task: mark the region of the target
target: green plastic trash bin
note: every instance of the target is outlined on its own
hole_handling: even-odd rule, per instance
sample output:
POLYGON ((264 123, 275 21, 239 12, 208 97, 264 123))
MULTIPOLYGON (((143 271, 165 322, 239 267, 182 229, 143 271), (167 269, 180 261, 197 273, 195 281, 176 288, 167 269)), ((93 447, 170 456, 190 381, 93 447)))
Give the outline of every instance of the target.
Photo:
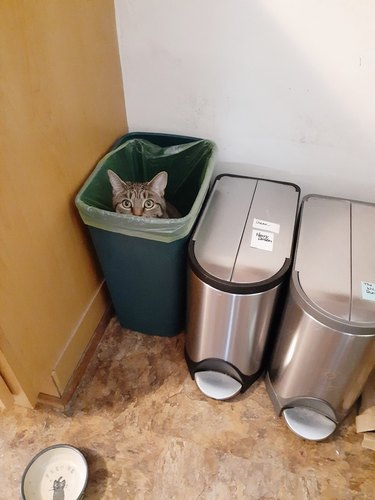
POLYGON ((100 161, 79 192, 75 201, 83 222, 87 225, 109 290, 115 311, 121 325, 132 330, 154 335, 173 336, 181 331, 185 324, 186 264, 187 242, 206 195, 213 172, 216 147, 212 141, 176 135, 141 133, 130 133, 119 139, 108 154, 100 161), (151 219, 115 213, 112 208, 112 191, 107 174, 109 168, 126 180, 142 182, 150 180, 157 172, 164 170, 168 172, 168 184, 166 190, 166 199, 176 206, 182 217, 177 219, 151 219))

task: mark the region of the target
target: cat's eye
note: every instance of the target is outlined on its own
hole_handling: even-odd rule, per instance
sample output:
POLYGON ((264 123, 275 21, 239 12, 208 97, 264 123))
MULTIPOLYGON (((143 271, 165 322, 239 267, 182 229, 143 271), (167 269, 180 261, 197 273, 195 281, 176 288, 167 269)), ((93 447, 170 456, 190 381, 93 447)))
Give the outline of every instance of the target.
POLYGON ((132 206, 132 204, 130 200, 127 199, 123 201, 122 204, 125 209, 130 209, 132 206))
POLYGON ((150 209, 153 208, 155 204, 153 200, 149 199, 148 199, 144 202, 144 206, 146 209, 150 209))

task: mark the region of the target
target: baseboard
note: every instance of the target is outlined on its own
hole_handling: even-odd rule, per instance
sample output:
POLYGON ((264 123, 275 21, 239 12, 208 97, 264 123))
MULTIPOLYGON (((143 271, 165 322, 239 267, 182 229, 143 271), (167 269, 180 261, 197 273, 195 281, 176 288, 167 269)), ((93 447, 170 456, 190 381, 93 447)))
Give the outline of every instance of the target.
MULTIPOLYGON (((94 332, 108 306, 109 300, 106 285, 103 281, 84 311, 82 313, 80 320, 72 333, 54 366, 51 373, 52 379, 58 391, 58 394, 55 393, 51 395, 60 396, 63 394, 68 383, 74 371, 87 347, 94 332)), ((49 391, 41 390, 49 395, 49 391)))
POLYGON ((37 403, 58 409, 63 410, 67 407, 78 387, 95 352, 113 314, 113 310, 112 305, 109 305, 103 315, 92 336, 88 345, 74 371, 61 396, 61 397, 52 396, 47 394, 39 393, 37 403))

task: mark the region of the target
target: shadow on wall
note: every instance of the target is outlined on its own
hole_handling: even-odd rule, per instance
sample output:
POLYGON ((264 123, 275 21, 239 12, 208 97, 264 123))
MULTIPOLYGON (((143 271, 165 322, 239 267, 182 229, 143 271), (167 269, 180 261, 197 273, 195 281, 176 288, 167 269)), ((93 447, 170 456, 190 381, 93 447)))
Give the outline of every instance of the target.
MULTIPOLYGON (((303 37, 304 23, 293 31, 293 23, 288 22, 288 12, 276 12, 274 7, 258 3, 257 16, 263 26, 264 31, 263 44, 258 47, 260 64, 248 69, 253 75, 252 118, 241 118, 244 125, 229 142, 224 139, 232 135, 228 127, 231 119, 217 123, 217 132, 223 153, 217 166, 217 173, 228 171, 249 175, 294 182, 302 188, 302 195, 313 193, 374 201, 375 176, 369 174, 373 171, 371 165, 375 150, 375 142, 372 133, 375 114, 369 111, 368 102, 364 101, 363 88, 371 79, 360 74, 364 59, 359 56, 354 60, 353 54, 344 54, 346 47, 339 48, 334 36, 327 41, 325 58, 319 51, 319 43, 314 46, 312 42, 313 36, 303 37), (352 77, 345 81, 345 71, 352 77), (272 33, 271 40, 264 41, 272 33)), ((345 27, 345 19, 339 17, 335 29, 341 32, 345 27)), ((239 119, 246 109, 232 111, 233 119, 239 119)), ((324 19, 320 19, 321 27, 324 35, 324 19)), ((246 93, 242 82, 240 95, 246 93)), ((230 117, 230 109, 225 109, 225 115, 230 117)), ((314 19, 307 31, 313 30, 314 19)))
POLYGON ((214 176, 226 173, 234 173, 241 175, 285 182, 292 182, 298 185, 301 189, 301 199, 308 194, 316 194, 333 196, 365 201, 375 203, 375 192, 374 187, 371 183, 371 180, 362 178, 354 179, 347 176, 339 176, 331 174, 327 171, 324 175, 324 184, 317 182, 316 176, 312 173, 301 171, 292 174, 286 170, 281 170, 264 166, 247 163, 219 162, 216 166, 214 176), (363 195, 364 188, 367 186, 369 181, 372 193, 370 192, 367 197, 363 195))

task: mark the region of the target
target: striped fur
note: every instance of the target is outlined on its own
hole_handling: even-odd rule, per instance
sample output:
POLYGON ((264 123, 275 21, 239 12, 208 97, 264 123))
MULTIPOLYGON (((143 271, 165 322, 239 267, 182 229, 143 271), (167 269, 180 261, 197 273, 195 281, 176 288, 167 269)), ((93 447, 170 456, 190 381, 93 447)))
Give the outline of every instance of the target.
POLYGON ((165 200, 164 194, 168 179, 168 174, 164 171, 157 174, 153 179, 148 182, 141 183, 124 181, 115 173, 111 170, 107 171, 112 188, 113 199, 112 200, 114 210, 119 213, 144 217, 153 218, 176 218, 180 217, 176 209, 165 200))

